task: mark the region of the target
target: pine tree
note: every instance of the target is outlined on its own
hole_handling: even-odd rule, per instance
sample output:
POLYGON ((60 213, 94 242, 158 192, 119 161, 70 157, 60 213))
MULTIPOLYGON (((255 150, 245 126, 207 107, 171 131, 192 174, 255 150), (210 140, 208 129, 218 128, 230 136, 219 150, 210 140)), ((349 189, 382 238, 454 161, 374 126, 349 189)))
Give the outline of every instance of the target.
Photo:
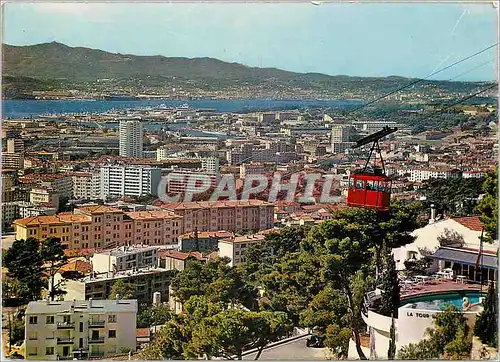
POLYGON ((474 334, 480 338, 482 342, 489 345, 489 346, 496 347, 498 342, 497 325, 498 316, 497 301, 497 293, 496 289, 492 283, 490 283, 487 295, 483 304, 484 309, 478 316, 475 323, 474 330, 474 334))
POLYGON ((393 318, 397 318, 400 301, 400 289, 396 266, 391 249, 385 247, 384 258, 384 269, 381 277, 382 291, 383 289, 381 312, 382 314, 393 318))
POLYGON ((396 353, 395 333, 394 318, 391 319, 390 337, 388 353, 388 359, 390 360, 394 360, 396 353))

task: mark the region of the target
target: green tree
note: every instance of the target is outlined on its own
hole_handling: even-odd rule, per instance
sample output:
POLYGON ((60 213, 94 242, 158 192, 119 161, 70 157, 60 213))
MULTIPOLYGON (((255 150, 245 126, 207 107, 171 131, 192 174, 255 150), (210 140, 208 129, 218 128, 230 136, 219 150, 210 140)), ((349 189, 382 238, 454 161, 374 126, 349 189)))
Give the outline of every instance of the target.
POLYGON ((134 285, 130 283, 126 283, 122 280, 120 279, 113 283, 113 284, 110 291, 109 298, 109 299, 113 300, 116 299, 117 294, 121 299, 130 299, 134 298, 135 292, 135 285, 134 285))
POLYGON ((487 296, 486 297, 483 304, 484 309, 476 318, 474 329, 474 334, 479 337, 482 343, 487 344, 492 347, 497 347, 498 339, 498 293, 493 283, 490 283, 487 296))
POLYGON ((271 342, 276 341, 291 331, 292 325, 283 313, 261 312, 248 312, 238 309, 227 309, 211 317, 205 318, 197 325, 193 331, 193 336, 190 343, 193 351, 197 351, 201 355, 206 355, 209 357, 221 357, 230 359, 234 356, 241 361, 243 352, 250 349, 255 348, 259 348, 257 359, 265 346, 271 342))
POLYGON ((10 345, 14 345, 23 342, 25 337, 25 324, 23 318, 14 317, 10 317, 10 321, 8 337, 10 345))
POLYGON ((350 324, 359 357, 364 360, 367 359, 361 348, 360 330, 361 330, 363 323, 361 319, 361 305, 364 292, 364 276, 361 270, 371 260, 371 254, 368 247, 369 243, 362 230, 358 224, 351 223, 347 220, 338 218, 324 223, 313 229, 309 235, 309 239, 308 248, 319 249, 325 248, 327 253, 323 256, 324 268, 322 271, 322 279, 330 284, 334 288, 343 291, 347 299, 347 304, 349 312, 350 324))
POLYGON ((386 247, 384 257, 384 268, 381 277, 382 290, 383 290, 382 296, 381 313, 386 316, 394 318, 398 318, 398 309, 400 305, 400 289, 398 276, 395 263, 391 249, 387 248, 386 247))
POLYGON ((388 359, 393 361, 396 355, 395 331, 394 318, 391 318, 390 337, 388 352, 388 359))
POLYGON ((335 324, 331 324, 326 328, 325 339, 325 344, 330 350, 334 352, 337 358, 341 359, 345 359, 348 357, 349 345, 352 336, 352 332, 350 328, 345 327, 341 327, 335 324))
POLYGON ((54 283, 54 277, 58 269, 66 263, 67 259, 63 251, 67 248, 67 244, 62 244, 60 238, 51 237, 46 239, 42 241, 40 252, 43 262, 49 264, 47 268, 49 275, 50 282, 49 295, 51 300, 54 300, 55 296, 65 293, 65 292, 59 289, 54 283))
POLYGON ((43 278, 43 260, 40 254, 39 249, 40 245, 39 241, 33 238, 29 238, 15 241, 5 254, 3 264, 8 270, 7 276, 16 280, 20 283, 18 291, 22 293, 19 297, 28 300, 35 300, 40 299, 42 290, 46 286, 46 282, 43 278))
POLYGON ((184 346, 188 341, 186 334, 186 329, 183 322, 183 317, 177 316, 169 321, 156 332, 153 340, 140 354, 140 358, 146 360, 184 360, 184 346))
POLYGON ((498 223, 498 168, 495 168, 493 173, 488 174, 483 184, 483 192, 485 193, 483 198, 477 206, 476 211, 480 214, 480 218, 484 225, 484 230, 486 231, 487 235, 486 241, 491 242, 497 239, 498 223))

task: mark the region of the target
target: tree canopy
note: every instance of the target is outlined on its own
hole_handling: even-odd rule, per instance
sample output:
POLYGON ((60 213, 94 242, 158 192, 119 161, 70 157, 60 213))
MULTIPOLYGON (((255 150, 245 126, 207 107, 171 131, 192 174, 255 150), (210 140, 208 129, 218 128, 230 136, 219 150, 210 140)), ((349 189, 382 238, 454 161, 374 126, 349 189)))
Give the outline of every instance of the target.
POLYGON ((483 184, 483 188, 484 196, 476 208, 476 211, 479 212, 481 221, 485 224, 485 231, 487 234, 486 240, 491 242, 497 239, 498 225, 498 168, 495 168, 494 172, 488 174, 483 184))

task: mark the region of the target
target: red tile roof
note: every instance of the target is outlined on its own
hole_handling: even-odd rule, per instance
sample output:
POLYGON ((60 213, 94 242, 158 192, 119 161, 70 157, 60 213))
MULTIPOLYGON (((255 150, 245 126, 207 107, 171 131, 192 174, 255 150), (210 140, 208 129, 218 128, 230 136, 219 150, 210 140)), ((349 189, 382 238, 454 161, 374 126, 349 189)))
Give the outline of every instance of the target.
POLYGON ((471 230, 476 231, 482 231, 484 224, 485 223, 481 222, 478 216, 470 216, 472 217, 467 217, 453 218, 453 220, 457 222, 471 230))
POLYGON ((149 328, 137 328, 136 331, 136 337, 139 338, 143 338, 150 337, 150 332, 149 328))
POLYGON ((92 268, 92 264, 85 261, 80 260, 76 260, 74 261, 69 263, 61 267, 58 271, 58 272, 73 271, 77 271, 83 274, 87 274, 91 272, 92 268))
POLYGON ((192 257, 197 259, 198 260, 202 260, 204 259, 201 253, 197 251, 193 252, 182 252, 174 250, 163 250, 158 252, 158 258, 161 259, 171 258, 179 260, 185 260, 188 258, 192 257))

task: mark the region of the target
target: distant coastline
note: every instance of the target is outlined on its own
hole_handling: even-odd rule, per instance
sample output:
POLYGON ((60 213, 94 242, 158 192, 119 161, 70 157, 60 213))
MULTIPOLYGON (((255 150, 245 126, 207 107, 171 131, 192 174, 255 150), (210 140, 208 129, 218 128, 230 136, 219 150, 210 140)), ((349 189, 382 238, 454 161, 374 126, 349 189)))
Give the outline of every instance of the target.
POLYGON ((274 111, 307 108, 329 108, 346 109, 357 106, 363 102, 359 100, 331 100, 297 99, 278 100, 274 99, 181 99, 177 100, 167 99, 143 100, 126 100, 73 99, 55 100, 11 99, 4 99, 2 106, 4 119, 39 117, 49 114, 101 113, 113 110, 122 110, 134 108, 166 106, 171 107, 180 107, 184 104, 188 104, 192 109, 213 109, 217 112, 249 113, 260 111, 274 111))

